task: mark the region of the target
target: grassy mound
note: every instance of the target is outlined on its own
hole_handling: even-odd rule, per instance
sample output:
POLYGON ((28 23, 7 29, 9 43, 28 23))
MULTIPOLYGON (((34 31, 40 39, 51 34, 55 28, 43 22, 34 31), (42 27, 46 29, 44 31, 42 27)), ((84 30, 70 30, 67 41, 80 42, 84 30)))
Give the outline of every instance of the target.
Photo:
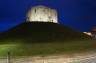
POLYGON ((68 27, 61 24, 52 23, 36 22, 25 22, 27 23, 23 23, 16 26, 1 34, 0 35, 0 56, 4 56, 5 55, 9 52, 10 52, 12 56, 23 56, 38 55, 42 55, 55 54, 67 52, 78 51, 90 50, 94 50, 96 48, 95 45, 96 44, 95 40, 91 41, 86 39, 90 39, 90 36, 88 36, 79 31, 73 29, 68 27))
POLYGON ((61 41, 72 40, 70 41, 74 40, 78 40, 89 39, 90 37, 86 35, 81 32, 74 29, 68 27, 61 24, 51 23, 37 22, 28 22, 20 24, 13 28, 8 30, 8 31, 5 32, 1 34, 0 39, 1 40, 18 40, 16 39, 21 40, 22 40, 26 42, 46 42, 44 41, 49 42, 61 41))

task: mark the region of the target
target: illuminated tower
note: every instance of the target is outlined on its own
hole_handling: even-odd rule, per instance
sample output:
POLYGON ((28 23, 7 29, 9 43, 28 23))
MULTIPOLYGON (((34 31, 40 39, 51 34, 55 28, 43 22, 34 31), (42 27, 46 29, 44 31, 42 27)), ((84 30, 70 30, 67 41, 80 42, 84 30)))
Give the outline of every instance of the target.
POLYGON ((27 12, 26 19, 27 22, 35 22, 33 21, 40 22, 49 22, 58 23, 57 12, 55 9, 52 9, 41 5, 39 6, 35 6, 33 7, 27 12))

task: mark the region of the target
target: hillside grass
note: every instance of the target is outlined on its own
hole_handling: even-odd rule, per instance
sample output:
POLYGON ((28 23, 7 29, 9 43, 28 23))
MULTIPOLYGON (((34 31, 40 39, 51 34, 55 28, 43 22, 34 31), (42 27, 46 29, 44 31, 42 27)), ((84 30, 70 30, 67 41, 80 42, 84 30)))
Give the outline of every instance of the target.
POLYGON ((34 43, 38 42, 36 43, 41 42, 56 42, 54 41, 58 42, 67 41, 71 40, 69 41, 78 40, 84 40, 91 39, 91 37, 79 31, 69 27, 62 24, 52 23, 48 22, 44 23, 46 22, 27 22, 19 24, 18 25, 6 31, 1 34, 0 35, 0 42, 4 41, 5 40, 17 40, 18 39, 23 40, 23 38, 25 42, 36 42, 34 43))
POLYGON ((89 36, 79 31, 66 26, 61 24, 52 23, 36 22, 24 22, 26 23, 22 23, 6 31, 1 34, 0 35, 0 56, 4 56, 4 55, 6 56, 8 52, 10 52, 12 56, 25 56, 42 55, 59 54, 61 53, 72 52, 84 51, 89 50, 95 50, 96 48, 96 40, 91 40, 93 39, 89 36))
POLYGON ((96 50, 96 40, 87 40, 81 41, 77 40, 79 41, 74 41, 60 42, 48 42, 50 43, 46 42, 44 43, 45 42, 41 43, 37 42, 39 43, 26 43, 22 41, 24 40, 17 40, 13 42, 11 41, 8 42, 7 40, 6 43, 1 43, 0 46, 0 56, 6 56, 9 51, 11 54, 11 56, 34 56, 41 55, 41 56, 53 54, 59 54, 69 52, 73 52, 71 53, 76 52, 87 51, 96 50))

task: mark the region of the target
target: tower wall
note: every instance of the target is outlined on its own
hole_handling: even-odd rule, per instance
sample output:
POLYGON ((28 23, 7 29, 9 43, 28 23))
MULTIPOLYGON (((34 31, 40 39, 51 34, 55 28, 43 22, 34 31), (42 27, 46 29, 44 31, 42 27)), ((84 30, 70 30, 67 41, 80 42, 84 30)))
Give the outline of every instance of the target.
POLYGON ((28 22, 38 21, 39 22, 52 22, 57 23, 58 22, 57 15, 57 11, 54 9, 48 8, 44 6, 36 6, 32 8, 27 12, 26 18, 28 22))

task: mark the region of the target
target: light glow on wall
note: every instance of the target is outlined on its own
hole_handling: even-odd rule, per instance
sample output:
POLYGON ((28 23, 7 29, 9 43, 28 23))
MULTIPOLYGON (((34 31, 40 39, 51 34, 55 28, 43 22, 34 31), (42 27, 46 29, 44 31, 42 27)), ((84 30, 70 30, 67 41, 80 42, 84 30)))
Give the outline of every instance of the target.
POLYGON ((90 32, 82 32, 90 36, 92 36, 92 33, 90 32))
POLYGON ((52 9, 45 6, 39 5, 41 6, 36 6, 31 8, 27 13, 26 18, 27 20, 25 21, 30 22, 36 21, 41 22, 49 22, 58 23, 57 12, 55 9, 52 9))

